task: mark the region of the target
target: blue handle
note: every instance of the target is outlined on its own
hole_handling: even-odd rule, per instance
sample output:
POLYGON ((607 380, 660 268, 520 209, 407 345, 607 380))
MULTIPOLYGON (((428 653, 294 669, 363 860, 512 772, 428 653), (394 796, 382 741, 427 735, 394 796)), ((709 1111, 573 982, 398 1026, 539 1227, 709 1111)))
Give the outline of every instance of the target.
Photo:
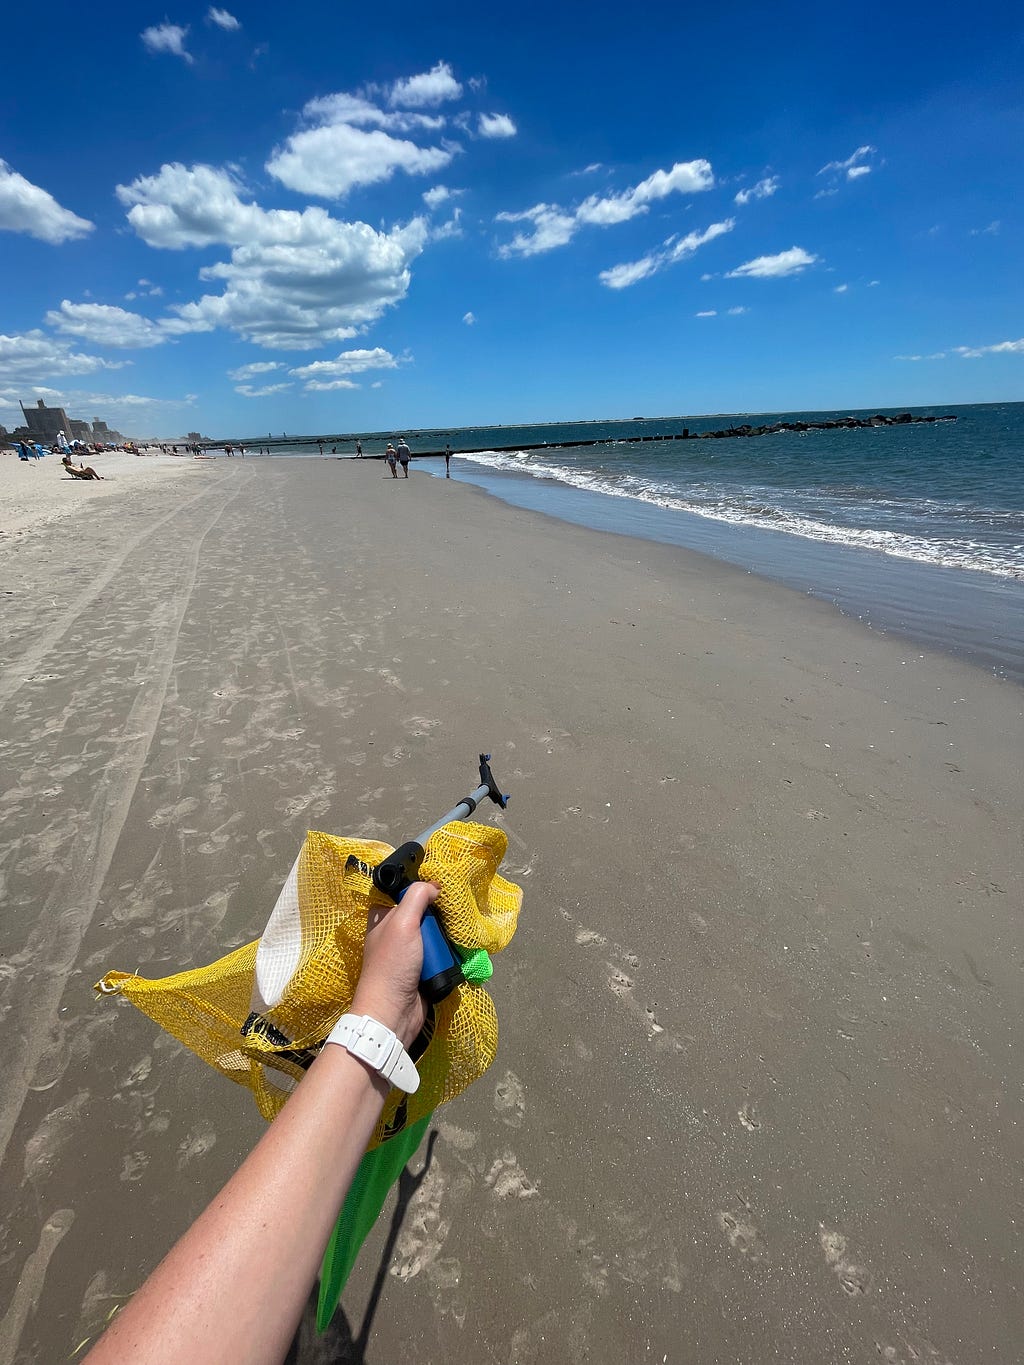
POLYGON ((432 906, 427 911, 421 924, 421 935, 423 946, 423 964, 420 980, 426 982, 442 975, 457 966, 461 969, 447 940, 432 906))

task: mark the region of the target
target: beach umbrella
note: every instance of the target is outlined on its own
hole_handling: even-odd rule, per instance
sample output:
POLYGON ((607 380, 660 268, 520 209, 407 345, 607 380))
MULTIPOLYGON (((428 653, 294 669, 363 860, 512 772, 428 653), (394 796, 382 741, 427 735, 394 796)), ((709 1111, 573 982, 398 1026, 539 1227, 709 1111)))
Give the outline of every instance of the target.
POLYGON ((362 1242, 379 1214, 387 1193, 424 1137, 436 1107, 456 1097, 491 1066, 497 1047, 497 1014, 484 984, 492 972, 490 955, 505 948, 515 933, 523 892, 498 872, 508 844, 503 829, 469 821, 480 801, 489 797, 503 807, 508 799, 497 790, 485 754, 480 757, 481 785, 421 835, 395 849, 381 842, 309 831, 261 937, 211 964, 157 980, 112 970, 95 987, 101 994, 121 994, 225 1077, 251 1090, 261 1114, 270 1121, 279 1113, 340 1017, 349 1012, 359 974, 368 919, 373 907, 396 902, 415 879, 435 881, 441 889, 437 904, 424 918, 424 968, 420 986, 429 1004, 426 1025, 409 1050, 420 1076, 413 1094, 392 1088, 329 1242, 323 1262, 317 1320, 321 1332, 329 1322, 362 1242))

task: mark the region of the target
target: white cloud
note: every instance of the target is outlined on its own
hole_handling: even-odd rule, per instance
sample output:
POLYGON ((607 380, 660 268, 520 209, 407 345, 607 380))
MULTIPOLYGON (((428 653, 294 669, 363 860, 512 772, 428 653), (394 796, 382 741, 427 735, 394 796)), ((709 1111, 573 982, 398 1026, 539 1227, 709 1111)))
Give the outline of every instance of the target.
POLYGON ((807 252, 801 248, 796 246, 775 255, 766 255, 755 258, 726 273, 726 278, 781 278, 800 273, 805 269, 819 260, 818 256, 807 252))
POLYGON ((998 235, 1001 229, 1001 220, 993 220, 986 227, 971 229, 969 235, 973 236, 982 235, 998 235))
POLYGON ((49 311, 46 316, 46 324, 63 333, 81 338, 93 344, 121 348, 145 348, 162 344, 168 338, 158 323, 119 307, 92 303, 73 303, 65 298, 58 309, 49 311))
POLYGON ((868 157, 875 154, 876 150, 873 146, 865 144, 859 147, 846 159, 829 162, 819 170, 818 175, 830 173, 845 173, 847 180, 854 180, 870 173, 872 166, 863 164, 868 157))
POLYGON ((628 287, 659 272, 663 269, 689 257, 701 246, 732 230, 736 221, 731 218, 711 225, 702 232, 694 231, 680 238, 675 236, 668 238, 661 248, 634 262, 621 264, 602 271, 597 278, 610 289, 621 289, 628 287))
POLYGON ((569 172, 570 176, 583 176, 593 174, 603 169, 603 163, 597 162, 593 162, 581 169, 569 172))
POLYGON ((393 107, 434 107, 446 101, 460 98, 463 86, 455 79, 448 62, 439 61, 431 70, 396 82, 391 89, 388 102, 393 107))
POLYGON ((437 241, 463 237, 463 230, 461 224, 461 208, 455 207, 452 212, 452 217, 446 222, 430 229, 428 238, 432 241, 437 241))
POLYGON ((476 321, 476 317, 472 311, 467 311, 463 316, 462 320, 465 325, 470 326, 474 325, 476 321))
POLYGON ((727 309, 727 314, 731 316, 738 316, 746 314, 749 310, 746 306, 734 306, 727 309))
POLYGON ((519 213, 502 212, 496 215, 496 221, 509 222, 531 222, 534 230, 530 233, 517 232, 512 241, 499 247, 499 255, 506 258, 515 255, 530 256, 567 244, 574 236, 577 226, 575 217, 564 213, 558 206, 541 203, 519 213))
POLYGON ((961 346, 954 348, 954 352, 964 358, 977 358, 994 354, 1024 354, 1024 338, 1016 340, 1009 340, 989 345, 978 347, 971 347, 961 346))
POLYGON ((517 132, 516 126, 511 118, 503 114, 488 114, 480 113, 478 123, 478 132, 481 137, 489 139, 501 139, 513 137, 517 132))
POLYGON ((422 193, 422 198, 429 208, 433 209, 451 197, 453 193, 449 188, 443 185, 438 185, 422 193))
POLYGON ((445 117, 403 110, 385 110, 363 94, 340 92, 308 101, 302 112, 307 126, 292 134, 265 164, 269 173, 293 190, 329 198, 340 197, 356 186, 387 182, 398 169, 410 175, 433 173, 448 165, 461 149, 457 143, 446 142, 441 146, 424 146, 401 134, 435 132, 444 127, 445 117))
POLYGON ((871 288, 872 287, 876 287, 880 284, 880 280, 874 279, 869 281, 867 287, 871 288))
POLYGON ((207 21, 226 31, 237 31, 242 27, 239 20, 227 10, 211 6, 207 13, 207 21))
POLYGON ((560 206, 541 203, 519 213, 502 212, 495 217, 498 222, 531 222, 535 228, 532 233, 521 232, 498 250, 502 257, 533 255, 567 244, 582 224, 606 227, 629 220, 648 211, 649 205, 674 193, 695 193, 712 188, 714 181, 712 168, 705 159, 677 164, 667 171, 658 170, 639 184, 619 194, 603 197, 591 195, 574 209, 564 210, 560 206))
POLYGON ((116 190, 122 203, 129 206, 128 219, 139 236, 151 246, 173 249, 195 246, 223 245, 231 249, 229 259, 202 267, 200 278, 222 283, 224 290, 173 308, 173 317, 163 319, 160 326, 171 335, 226 327, 260 345, 285 349, 307 349, 352 337, 406 295, 411 279, 410 266, 428 240, 427 224, 418 216, 403 226, 379 233, 365 223, 339 221, 318 206, 295 210, 267 210, 241 199, 241 187, 230 173, 214 167, 173 164, 116 190))
POLYGON ((269 361, 265 362, 253 362, 228 372, 228 377, 236 381, 245 382, 262 374, 270 373, 285 367, 282 362, 269 361))
POLYGON ((407 139, 396 138, 381 129, 366 130, 347 123, 335 123, 293 134, 266 164, 267 171, 290 189, 327 198, 340 197, 354 187, 388 181, 397 169, 409 174, 426 174, 436 172, 451 163, 456 147, 422 147, 407 139))
POLYGON ((192 64, 193 58, 184 46, 188 31, 188 26, 183 27, 165 22, 161 25, 146 28, 140 36, 145 47, 152 53, 167 53, 181 57, 188 63, 192 64))
POLYGON ((946 358, 946 352, 941 351, 927 355, 916 354, 904 355, 898 355, 892 358, 898 361, 919 362, 924 361, 941 360, 946 358))
POLYGON ((835 286, 834 292, 841 294, 842 293, 848 292, 849 286, 845 283, 835 286))
POLYGON ((13 335, 0 335, 0 375, 6 383, 30 385, 42 380, 68 375, 88 374, 103 369, 119 369, 130 363, 126 361, 113 362, 96 356, 72 352, 66 342, 48 335, 38 328, 25 333, 13 335))
POLYGON ((659 170, 636 186, 620 194, 606 197, 591 196, 577 208, 577 218, 582 222, 604 226, 627 221, 646 211, 651 203, 662 199, 673 193, 696 193, 713 188, 714 180, 711 165, 705 159, 676 164, 669 171, 659 170))
POLYGON ((398 360, 384 348, 377 347, 372 349, 356 349, 343 352, 333 359, 314 362, 308 365, 292 368, 289 372, 292 377, 306 381, 306 390, 318 390, 343 387, 353 388, 359 386, 347 381, 347 376, 373 370, 398 368, 398 360))
POLYGON ((234 391, 247 398, 258 398, 289 390, 293 386, 288 382, 282 382, 256 388, 247 384, 237 385, 234 391))
POLYGON ((695 314, 695 317, 700 318, 717 317, 717 310, 711 309, 713 310, 706 310, 700 311, 695 314))
POLYGON ((383 387, 383 381, 375 381, 369 386, 373 389, 379 389, 383 387))
POLYGON ((62 207, 48 192, 33 184, 18 173, 5 161, 0 158, 0 230, 23 232, 53 245, 87 235, 95 227, 91 222, 62 207))
POLYGON ((744 206, 753 200, 763 199, 774 195, 779 188, 780 180, 776 175, 762 179, 752 186, 738 191, 734 197, 734 202, 738 205, 744 206))
POLYGON ((353 390, 361 388, 359 384, 347 379, 339 379, 331 381, 310 380, 304 385, 306 392, 342 390, 353 390))

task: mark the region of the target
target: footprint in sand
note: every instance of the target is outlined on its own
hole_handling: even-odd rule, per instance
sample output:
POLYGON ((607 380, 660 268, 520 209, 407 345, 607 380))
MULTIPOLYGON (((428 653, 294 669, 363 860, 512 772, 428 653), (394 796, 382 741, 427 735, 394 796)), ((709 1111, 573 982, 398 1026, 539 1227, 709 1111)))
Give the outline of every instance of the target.
POLYGON ((525 1113, 525 1093, 522 1081, 509 1069, 495 1087, 494 1105, 504 1124, 517 1128, 522 1125, 525 1113))
POLYGON ((747 1101, 738 1112, 738 1117, 741 1124, 747 1131, 754 1132, 759 1131, 763 1125, 753 1101, 747 1101))
POLYGON ((211 1128, 190 1133, 178 1148, 178 1168, 182 1169, 193 1160, 204 1156, 212 1149, 216 1142, 216 1135, 211 1128))
POLYGON ((513 1197, 524 1199, 534 1197, 539 1193, 538 1188, 529 1178, 519 1165, 514 1153, 506 1152, 495 1160, 485 1178, 485 1182, 494 1192, 498 1200, 513 1197))
POLYGON ((718 1211, 717 1221, 730 1246, 746 1259, 754 1263, 767 1259, 768 1248, 758 1228, 750 1216, 750 1211, 744 1206, 739 1209, 718 1211))
POLYGON ((864 1267, 851 1261, 847 1256, 847 1238, 837 1231, 819 1224, 819 1242, 828 1265, 837 1277, 844 1292, 852 1298, 869 1292, 871 1285, 871 1276, 869 1271, 864 1267))

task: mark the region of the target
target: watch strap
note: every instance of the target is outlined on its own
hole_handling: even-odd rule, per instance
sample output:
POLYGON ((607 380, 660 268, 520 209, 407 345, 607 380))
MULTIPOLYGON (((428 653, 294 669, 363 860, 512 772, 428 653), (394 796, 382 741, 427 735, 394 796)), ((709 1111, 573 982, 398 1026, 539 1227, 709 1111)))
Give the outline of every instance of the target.
POLYGON ((325 1041, 338 1044, 378 1073, 394 1086, 408 1094, 415 1093, 421 1080, 415 1065, 395 1033, 385 1025, 367 1015, 345 1014, 336 1024, 325 1041))

